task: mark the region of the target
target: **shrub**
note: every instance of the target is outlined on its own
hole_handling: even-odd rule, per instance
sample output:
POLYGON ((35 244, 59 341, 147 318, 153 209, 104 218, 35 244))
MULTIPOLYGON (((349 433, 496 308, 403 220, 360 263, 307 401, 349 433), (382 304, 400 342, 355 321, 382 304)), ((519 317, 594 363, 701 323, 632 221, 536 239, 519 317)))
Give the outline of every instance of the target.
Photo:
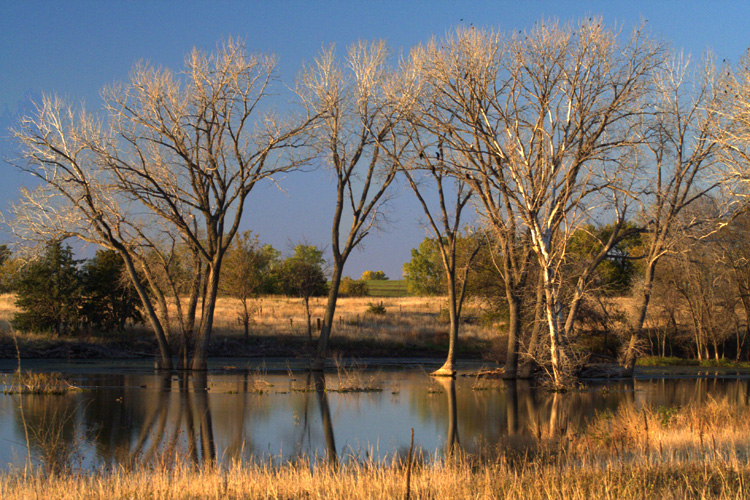
POLYGON ((344 297, 364 297, 369 294, 368 285, 362 280, 354 280, 350 277, 346 276, 341 280, 339 288, 339 296, 344 297))
POLYGON ((382 301, 378 303, 369 303, 368 306, 366 313, 376 315, 384 315, 386 314, 386 310, 384 306, 384 303, 382 301))

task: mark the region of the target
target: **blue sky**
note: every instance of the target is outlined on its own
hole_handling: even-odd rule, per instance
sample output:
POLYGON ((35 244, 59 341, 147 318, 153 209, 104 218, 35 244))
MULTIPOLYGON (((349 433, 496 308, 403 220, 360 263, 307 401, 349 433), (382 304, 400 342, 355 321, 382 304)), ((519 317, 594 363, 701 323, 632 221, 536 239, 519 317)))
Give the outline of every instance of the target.
MULTIPOLYGON (((359 39, 385 39, 395 54, 463 24, 509 31, 529 29, 537 19, 556 18, 564 22, 591 16, 602 17, 606 25, 627 31, 644 19, 651 34, 698 58, 709 48, 721 60, 738 61, 750 44, 750 2, 705 1, 625 1, 615 2, 513 1, 432 2, 356 1, 259 1, 255 2, 159 1, 144 2, 96 1, 0 1, 0 151, 5 157, 13 153, 7 130, 42 92, 59 94, 74 102, 84 102, 90 111, 100 107, 99 91, 104 85, 126 79, 134 63, 142 60, 179 70, 185 54, 195 46, 211 51, 219 41, 231 36, 243 39, 250 50, 277 54, 280 74, 286 85, 292 85, 302 63, 313 59, 321 47, 334 43, 341 49, 359 39)), ((324 247, 330 246, 330 215, 333 210, 330 179, 324 172, 290 175, 281 182, 286 194, 269 185, 252 193, 244 218, 245 226, 282 251, 301 240, 324 247)), ((420 210, 402 184, 391 204, 391 227, 364 240, 364 250, 353 254, 344 273, 357 277, 366 269, 382 269, 392 278, 400 278, 402 265, 426 234, 421 224, 420 210)), ((0 159, 0 211, 26 179, 0 159)))

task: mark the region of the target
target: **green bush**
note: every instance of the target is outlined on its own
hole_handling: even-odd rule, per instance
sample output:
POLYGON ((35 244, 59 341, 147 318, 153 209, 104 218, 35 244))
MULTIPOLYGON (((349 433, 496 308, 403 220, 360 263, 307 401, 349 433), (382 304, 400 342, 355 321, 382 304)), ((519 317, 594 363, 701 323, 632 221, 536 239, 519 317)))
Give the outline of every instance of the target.
POLYGON ((386 314, 386 310, 383 302, 379 302, 381 303, 369 303, 368 306, 366 313, 376 315, 384 315, 386 314))
POLYGON ((368 296, 369 291, 366 283, 362 280, 354 280, 350 277, 346 276, 340 281, 339 292, 339 296, 344 297, 363 297, 368 296))

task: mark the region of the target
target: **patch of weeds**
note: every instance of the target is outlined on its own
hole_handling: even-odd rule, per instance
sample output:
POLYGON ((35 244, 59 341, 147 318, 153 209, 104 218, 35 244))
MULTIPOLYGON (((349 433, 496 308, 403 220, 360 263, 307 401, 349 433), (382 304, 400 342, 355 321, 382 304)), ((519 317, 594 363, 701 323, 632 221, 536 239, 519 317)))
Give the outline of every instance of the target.
POLYGON ((378 379, 378 373, 368 373, 365 366, 361 366, 354 362, 348 367, 344 365, 340 356, 336 354, 333 359, 336 366, 338 379, 338 387, 329 391, 342 393, 351 392, 378 392, 382 391, 382 387, 378 379))
POLYGON ((667 428, 677 417, 679 413, 679 407, 674 407, 658 406, 656 409, 656 413, 660 423, 662 427, 667 428))
POLYGON ((10 387, 3 392, 6 394, 37 394, 58 395, 81 390, 81 389, 73 385, 59 373, 36 373, 29 371, 24 372, 19 370, 14 373, 10 387))

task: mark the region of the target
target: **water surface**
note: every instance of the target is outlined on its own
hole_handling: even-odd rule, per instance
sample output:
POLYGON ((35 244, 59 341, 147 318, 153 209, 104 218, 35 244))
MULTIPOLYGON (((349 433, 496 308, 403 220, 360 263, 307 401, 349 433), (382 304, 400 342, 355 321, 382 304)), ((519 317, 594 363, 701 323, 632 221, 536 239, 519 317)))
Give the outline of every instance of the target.
POLYGON ((455 381, 430 378, 424 368, 354 372, 354 382, 380 389, 368 392, 336 392, 341 387, 352 382, 352 378, 330 372, 319 378, 303 371, 285 373, 262 368, 206 374, 160 374, 132 368, 98 373, 96 368, 66 365, 69 379, 84 390, 63 395, 0 395, 0 469, 23 466, 30 451, 34 464, 88 469, 150 463, 169 464, 186 460, 199 465, 205 461, 260 460, 278 463, 305 457, 336 461, 371 458, 388 461, 408 451, 410 432, 414 428, 415 448, 433 460, 458 447, 470 453, 496 446, 521 446, 540 437, 582 429, 598 412, 615 412, 621 405, 679 406, 712 398, 728 400, 731 404, 748 406, 750 383, 746 378, 680 378, 590 383, 564 394, 550 393, 523 382, 510 383, 459 376, 455 381))

